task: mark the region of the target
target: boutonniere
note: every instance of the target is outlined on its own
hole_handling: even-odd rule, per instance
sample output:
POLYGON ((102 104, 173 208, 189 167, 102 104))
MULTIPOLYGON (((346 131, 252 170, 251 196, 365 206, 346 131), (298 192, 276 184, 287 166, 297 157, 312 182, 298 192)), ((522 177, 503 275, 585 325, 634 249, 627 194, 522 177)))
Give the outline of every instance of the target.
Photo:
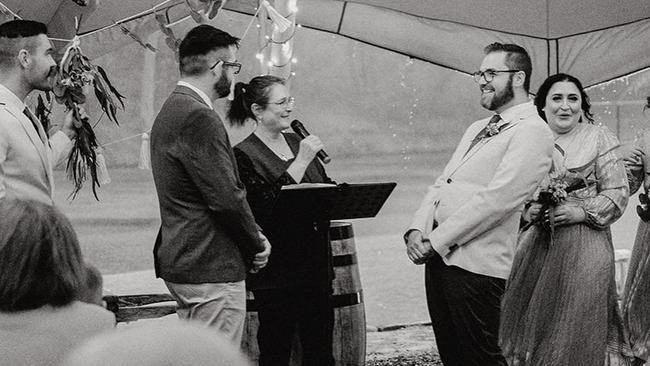
POLYGON ((500 126, 499 126, 495 124, 491 125, 489 123, 486 127, 486 134, 488 137, 492 137, 498 134, 507 127, 511 123, 506 123, 500 126))
POLYGON ((486 135, 491 137, 498 134, 500 132, 500 128, 495 124, 488 124, 486 127, 486 135))
POLYGON ((476 143, 483 139, 495 136, 508 127, 509 127, 510 123, 506 123, 500 126, 496 124, 488 124, 482 132, 482 133, 477 136, 472 142, 472 143, 476 143))

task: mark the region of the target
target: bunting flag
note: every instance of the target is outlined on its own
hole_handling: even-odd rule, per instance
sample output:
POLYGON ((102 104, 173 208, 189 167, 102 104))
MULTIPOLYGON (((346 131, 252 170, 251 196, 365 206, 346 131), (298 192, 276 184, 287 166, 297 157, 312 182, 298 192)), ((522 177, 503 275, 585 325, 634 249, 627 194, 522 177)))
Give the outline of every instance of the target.
POLYGON ((181 41, 181 40, 176 37, 173 32, 172 29, 167 27, 168 23, 164 14, 156 12, 154 15, 155 18, 163 35, 165 35, 165 41, 169 48, 173 50, 177 54, 181 41))
POLYGON ((219 0, 212 0, 212 4, 209 12, 208 19, 212 20, 216 17, 217 13, 222 9, 225 4, 225 1, 219 0))
POLYGON ((145 42, 136 34, 132 32, 127 28, 123 25, 120 24, 119 26, 122 32, 130 37, 140 45, 145 48, 153 52, 157 52, 157 49, 147 42, 145 42))

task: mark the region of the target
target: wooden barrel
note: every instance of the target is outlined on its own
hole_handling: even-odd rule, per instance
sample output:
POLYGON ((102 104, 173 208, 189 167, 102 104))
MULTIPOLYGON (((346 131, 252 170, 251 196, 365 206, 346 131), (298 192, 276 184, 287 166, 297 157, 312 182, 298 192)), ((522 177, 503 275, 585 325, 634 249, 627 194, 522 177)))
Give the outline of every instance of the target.
MULTIPOLYGON (((335 277, 333 284, 334 325, 333 330, 333 354, 336 366, 361 366, 365 364, 366 341, 366 329, 365 310, 353 232, 352 224, 345 222, 332 222, 330 226, 330 239, 332 250, 332 259, 335 277)), ((257 343, 257 331, 259 324, 257 316, 254 295, 249 291, 247 295, 247 316, 242 343, 242 348, 255 363, 259 358, 259 349, 257 343)), ((291 366, 301 366, 300 334, 297 334, 292 346, 291 366)))

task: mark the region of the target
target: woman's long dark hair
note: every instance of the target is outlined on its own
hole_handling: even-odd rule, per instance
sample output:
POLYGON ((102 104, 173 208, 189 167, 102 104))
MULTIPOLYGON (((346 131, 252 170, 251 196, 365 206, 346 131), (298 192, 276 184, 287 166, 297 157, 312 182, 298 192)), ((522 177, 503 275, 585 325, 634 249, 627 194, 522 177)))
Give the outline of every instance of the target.
POLYGON ((247 118, 256 119, 251 109, 252 104, 265 105, 269 103, 269 93, 271 87, 278 84, 285 85, 285 80, 279 77, 271 75, 263 75, 252 78, 248 84, 240 82, 235 84, 234 93, 234 98, 230 105, 227 115, 230 124, 240 126, 244 124, 247 118))
POLYGON ((574 84, 580 92, 582 101, 581 108, 585 117, 590 124, 594 123, 593 115, 590 110, 591 107, 588 95, 586 94, 580 81, 575 77, 568 74, 560 73, 548 77, 542 84, 536 95, 534 100, 538 113, 544 120, 548 122, 543 109, 546 104, 546 98, 552 86, 558 82, 570 82, 574 84))

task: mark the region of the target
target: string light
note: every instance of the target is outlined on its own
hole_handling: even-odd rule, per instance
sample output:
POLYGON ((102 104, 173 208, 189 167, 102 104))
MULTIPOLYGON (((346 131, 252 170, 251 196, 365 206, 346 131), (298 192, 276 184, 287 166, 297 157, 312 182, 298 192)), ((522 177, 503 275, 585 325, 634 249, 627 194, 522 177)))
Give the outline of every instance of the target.
MULTIPOLYGON (((302 28, 302 24, 297 24, 292 19, 291 31, 289 35, 285 36, 286 32, 277 32, 277 28, 273 35, 264 34, 262 38, 264 40, 255 57, 259 60, 262 73, 268 73, 271 68, 282 68, 292 64, 297 64, 297 59, 293 55, 293 49, 292 44, 298 28, 302 28), (275 57, 269 59, 269 45, 280 48, 281 59, 284 60, 286 55, 286 63, 281 64, 279 59, 275 57), (281 34, 281 39, 275 39, 281 34)), ((296 5, 296 1, 289 1, 287 8, 289 15, 279 15, 287 19, 293 17, 294 20, 298 9, 296 5)), ((267 20, 258 18, 258 23, 256 26, 260 32, 263 28, 261 22, 267 20)), ((296 76, 295 72, 290 72, 289 78, 296 76)))

